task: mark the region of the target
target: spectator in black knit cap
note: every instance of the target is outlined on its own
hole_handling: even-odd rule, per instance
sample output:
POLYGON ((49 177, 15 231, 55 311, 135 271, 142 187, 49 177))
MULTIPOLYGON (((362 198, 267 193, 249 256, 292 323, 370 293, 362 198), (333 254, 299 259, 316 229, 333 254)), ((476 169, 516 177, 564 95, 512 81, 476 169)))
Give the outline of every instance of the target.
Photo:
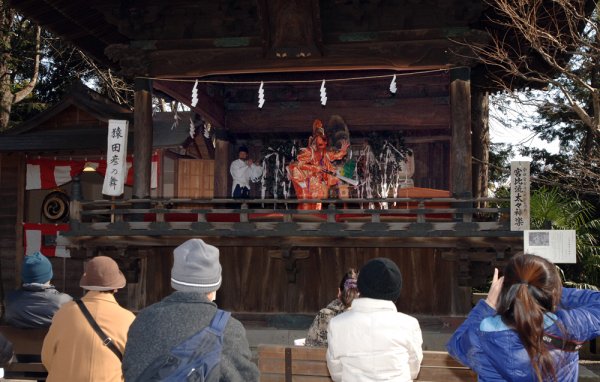
POLYGON ((418 322, 415 318, 397 311, 395 303, 400 295, 402 284, 402 275, 396 264, 392 260, 385 258, 375 258, 366 263, 359 273, 357 284, 360 298, 353 300, 352 309, 333 318, 329 323, 328 336, 327 364, 333 381, 353 380, 370 381, 382 380, 411 381, 417 378, 422 360, 422 333, 418 322))

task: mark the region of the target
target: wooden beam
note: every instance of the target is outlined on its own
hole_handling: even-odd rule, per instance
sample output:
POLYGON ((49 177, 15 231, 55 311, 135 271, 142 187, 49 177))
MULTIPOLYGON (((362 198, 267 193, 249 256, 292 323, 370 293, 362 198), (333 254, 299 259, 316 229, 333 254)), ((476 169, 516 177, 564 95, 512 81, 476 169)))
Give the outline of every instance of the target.
POLYGON ((471 107, 472 119, 472 138, 473 172, 472 176, 473 192, 473 197, 487 197, 489 172, 489 154, 490 146, 489 123, 489 93, 483 90, 476 90, 472 95, 471 107))
POLYGON ((201 159, 213 159, 211 153, 215 150, 209 150, 209 148, 207 145, 207 140, 204 136, 203 134, 198 134, 194 139, 194 143, 195 147, 201 159))
POLYGON ((134 139, 135 139, 133 164, 134 170, 133 198, 146 198, 150 196, 151 168, 152 144, 153 132, 152 109, 152 97, 150 92, 149 81, 141 78, 136 78, 135 82, 134 115, 134 139))
MULTIPOLYGON (((522 250, 523 241, 521 237, 497 237, 437 237, 433 240, 429 237, 353 237, 347 238, 325 237, 273 237, 268 239, 268 246, 289 247, 366 248, 443 248, 450 249, 458 247, 493 248, 501 244, 509 246, 516 251, 522 250)), ((166 236, 98 236, 76 237, 60 237, 61 244, 74 246, 89 247, 118 246, 123 245, 131 247, 176 247, 189 238, 203 238, 206 242, 219 247, 265 247, 265 237, 248 238, 244 237, 232 237, 204 236, 200 233, 193 233, 188 235, 166 236)), ((494 257, 493 253, 490 257, 494 257)))
MULTIPOLYGON (((369 43, 402 41, 406 42, 451 39, 455 41, 465 39, 471 42, 478 42, 483 43, 489 36, 484 32, 460 27, 458 28, 439 28, 408 30, 330 33, 322 37, 315 35, 314 44, 318 47, 322 45, 324 40, 328 45, 341 44, 369 43)), ((265 52, 271 49, 270 17, 266 14, 269 10, 265 0, 260 0, 258 16, 261 20, 261 36, 251 35, 232 37, 199 37, 179 39, 166 37, 161 39, 135 39, 135 45, 150 50, 193 50, 219 48, 263 47, 265 52)), ((316 30, 317 34, 323 33, 316 30)), ((320 30, 320 24, 316 27, 320 30)))
POLYGON ((258 9, 264 50, 269 57, 284 58, 297 58, 321 55, 321 27, 318 0, 293 1, 287 0, 258 0, 258 9))
MULTIPOLYGON (((326 80, 326 89, 329 100, 344 100, 348 101, 367 100, 386 102, 396 100, 401 103, 403 99, 426 98, 436 98, 443 99, 449 97, 449 76, 445 74, 445 70, 422 73, 416 72, 376 71, 337 72, 325 73, 291 73, 284 75, 258 74, 254 76, 246 75, 242 79, 256 82, 265 81, 265 96, 267 100, 266 108, 272 102, 312 101, 319 98, 319 90, 322 80, 326 80), (397 88, 396 93, 392 94, 389 89, 393 74, 397 74, 396 84, 397 88), (282 83, 269 83, 269 81, 282 81, 282 83), (386 76, 382 78, 373 78, 382 75, 386 76), (310 82, 293 82, 291 81, 312 81, 310 82), (353 78, 353 80, 340 81, 353 78)), ((230 109, 232 104, 255 101, 257 97, 257 84, 248 85, 242 84, 232 84, 226 86, 224 92, 227 96, 225 101, 226 108, 230 109)), ((232 76, 223 76, 224 80, 237 80, 232 76)))
MULTIPOLYGON (((345 43, 325 45, 323 57, 310 57, 286 59, 265 57, 262 47, 219 48, 188 50, 168 50, 143 52, 143 67, 151 77, 180 77, 185 76, 198 77, 217 74, 238 73, 259 73, 264 72, 344 70, 387 69, 437 69, 451 66, 470 65, 475 63, 468 55, 469 51, 466 46, 454 44, 447 39, 422 41, 403 41, 356 43, 350 44, 345 43)), ((139 56, 142 52, 138 49, 122 46, 109 46, 107 50, 115 60, 122 60, 122 68, 129 66, 132 55, 139 56)))
POLYGON ((467 197, 471 195, 472 191, 472 158, 471 135, 471 104, 470 81, 470 72, 469 68, 461 68, 457 69, 453 69, 451 73, 450 95, 452 122, 452 134, 450 168, 451 173, 450 182, 450 190, 454 197, 467 197))
POLYGON ((183 103, 190 107, 196 113, 212 124, 214 127, 221 128, 225 126, 224 109, 223 102, 219 100, 220 97, 208 94, 209 89, 207 84, 199 84, 197 88, 198 104, 194 107, 191 106, 191 97, 194 81, 184 82, 162 82, 158 80, 153 82, 152 87, 183 103))
POLYGON ((26 171, 26 158, 25 154, 17 154, 17 174, 16 197, 15 203, 17 207, 16 216, 16 221, 18 224, 15 225, 15 275, 15 287, 19 288, 21 285, 21 272, 23 260, 25 254, 23 237, 24 233, 23 225, 19 222, 25 222, 25 205, 26 171))
POLYGON ((385 129, 402 127, 446 129, 450 128, 450 106, 447 98, 394 99, 375 101, 328 101, 325 107, 321 106, 316 92, 314 101, 308 102, 271 103, 267 100, 263 109, 258 109, 256 105, 244 104, 231 105, 233 110, 228 111, 226 117, 226 125, 228 130, 233 133, 272 133, 275 126, 280 131, 295 133, 305 133, 309 131, 313 120, 317 118, 327 121, 331 115, 336 114, 342 116, 349 127, 354 131, 371 131, 375 127, 380 127, 385 129))
POLYGON ((217 128, 216 133, 215 162, 214 175, 214 198, 228 198, 232 194, 229 186, 231 177, 229 172, 231 143, 229 142, 227 132, 217 128))

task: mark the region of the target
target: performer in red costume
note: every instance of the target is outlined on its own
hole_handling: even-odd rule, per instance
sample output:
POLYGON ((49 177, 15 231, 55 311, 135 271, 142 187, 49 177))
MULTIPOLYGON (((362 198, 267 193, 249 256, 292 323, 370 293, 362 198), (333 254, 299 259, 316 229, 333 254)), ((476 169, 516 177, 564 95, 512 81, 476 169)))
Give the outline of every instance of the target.
MULTIPOLYGON (((289 164, 287 168, 289 177, 293 184, 298 199, 325 199, 329 197, 329 188, 337 184, 339 180, 335 175, 337 170, 331 162, 345 158, 349 144, 348 140, 341 141, 341 149, 328 148, 328 139, 326 135, 321 121, 316 119, 313 124, 313 133, 308 142, 308 147, 302 148, 297 156, 296 161, 289 164)), ((321 203, 302 203, 298 205, 298 209, 308 210, 310 209, 321 210, 321 203)))

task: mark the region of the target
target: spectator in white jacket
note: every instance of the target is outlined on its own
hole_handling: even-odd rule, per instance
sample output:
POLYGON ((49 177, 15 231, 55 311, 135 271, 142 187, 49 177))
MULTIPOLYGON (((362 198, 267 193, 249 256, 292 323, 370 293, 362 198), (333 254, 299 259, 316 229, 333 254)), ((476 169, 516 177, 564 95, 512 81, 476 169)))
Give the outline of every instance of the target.
POLYGON ((357 282, 360 298, 353 300, 352 309, 335 317, 330 321, 328 329, 328 348, 326 356, 329 370, 333 380, 346 382, 359 381, 387 381, 408 382, 417 378, 423 356, 422 351, 422 333, 418 322, 414 317, 398 312, 395 303, 401 293, 402 277, 397 265, 391 260, 386 258, 375 258, 366 263, 360 271, 357 282))

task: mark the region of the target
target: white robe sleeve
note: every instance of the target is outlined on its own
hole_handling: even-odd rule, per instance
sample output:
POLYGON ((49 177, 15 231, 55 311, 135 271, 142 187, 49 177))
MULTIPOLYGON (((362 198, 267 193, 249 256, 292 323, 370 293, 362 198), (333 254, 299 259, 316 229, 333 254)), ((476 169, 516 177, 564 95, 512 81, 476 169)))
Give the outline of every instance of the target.
POLYGON ((242 187, 249 187, 250 167, 243 161, 238 159, 232 162, 230 166, 230 173, 233 179, 232 185, 232 189, 231 193, 233 197, 233 192, 238 184, 242 187))
POLYGON ((246 163, 240 160, 236 160, 231 163, 230 168, 230 172, 234 181, 234 183, 237 181, 241 180, 242 181, 247 180, 249 176, 249 172, 250 168, 246 164, 246 163))
POLYGON ((250 165, 250 170, 249 177, 252 182, 258 182, 262 176, 263 170, 262 166, 259 166, 255 164, 250 165))

